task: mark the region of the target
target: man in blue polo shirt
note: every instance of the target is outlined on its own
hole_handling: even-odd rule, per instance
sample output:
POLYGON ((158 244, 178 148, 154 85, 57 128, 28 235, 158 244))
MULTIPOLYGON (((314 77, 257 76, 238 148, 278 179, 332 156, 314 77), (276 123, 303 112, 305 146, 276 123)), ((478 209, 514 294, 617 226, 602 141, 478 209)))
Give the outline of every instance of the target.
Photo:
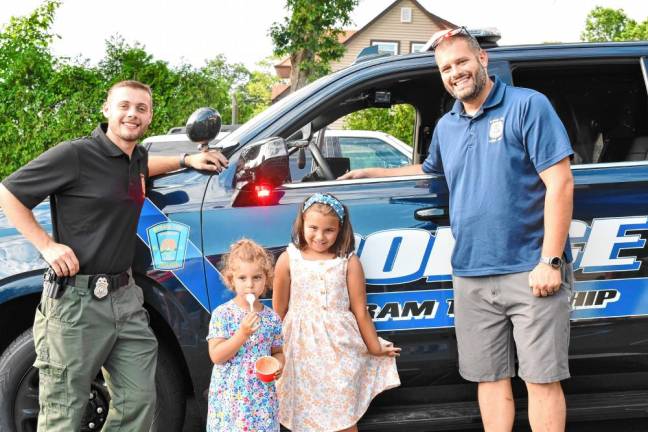
POLYGON ((569 161, 572 150, 564 127, 546 97, 536 91, 508 86, 497 78, 489 79, 487 72, 488 56, 464 27, 442 32, 432 44, 445 89, 457 100, 452 109, 440 119, 434 133, 427 158, 423 164, 391 169, 373 168, 351 171, 341 179, 432 173, 444 174, 449 187, 451 228, 456 241, 452 257, 455 323, 458 344, 460 373, 465 379, 479 383, 478 400, 486 431, 511 431, 515 413, 510 378, 515 375, 514 349, 519 361, 518 375, 526 382, 529 396, 529 420, 533 430, 562 431, 565 427, 566 407, 560 381, 569 377, 568 358, 570 298, 573 281, 568 233, 572 214, 573 184, 569 161))

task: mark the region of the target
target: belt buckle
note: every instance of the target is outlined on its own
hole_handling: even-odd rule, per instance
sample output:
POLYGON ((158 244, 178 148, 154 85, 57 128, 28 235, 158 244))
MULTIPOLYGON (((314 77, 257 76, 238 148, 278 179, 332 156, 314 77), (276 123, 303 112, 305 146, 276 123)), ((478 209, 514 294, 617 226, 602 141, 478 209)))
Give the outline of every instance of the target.
POLYGON ((110 290, 111 280, 109 276, 102 274, 93 277, 92 281, 93 291, 93 297, 98 300, 102 300, 106 298, 110 290))

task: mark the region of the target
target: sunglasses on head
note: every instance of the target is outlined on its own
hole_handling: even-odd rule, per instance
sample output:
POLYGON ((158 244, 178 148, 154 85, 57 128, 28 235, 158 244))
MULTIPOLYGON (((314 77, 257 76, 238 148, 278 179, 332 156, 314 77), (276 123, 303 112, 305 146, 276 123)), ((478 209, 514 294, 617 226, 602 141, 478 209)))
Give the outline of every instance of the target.
POLYGON ((431 47, 431 51, 434 51, 440 43, 448 39, 457 35, 464 35, 472 39, 475 39, 468 31, 465 26, 463 26, 451 30, 441 35, 433 41, 431 47))

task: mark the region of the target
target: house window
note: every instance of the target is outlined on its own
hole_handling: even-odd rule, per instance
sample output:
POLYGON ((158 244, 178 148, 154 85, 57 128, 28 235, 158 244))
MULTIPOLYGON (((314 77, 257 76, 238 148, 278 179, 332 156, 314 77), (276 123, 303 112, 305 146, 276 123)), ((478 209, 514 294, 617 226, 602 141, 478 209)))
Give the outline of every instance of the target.
POLYGON ((417 52, 421 52, 424 46, 425 46, 425 42, 411 42, 410 47, 410 52, 413 53, 417 52))
POLYGON ((378 50, 382 53, 389 53, 395 55, 399 53, 399 43, 394 41, 371 41, 371 46, 378 46, 378 50))
POLYGON ((411 23, 412 21, 412 9, 409 7, 402 7, 401 10, 401 23, 411 23))

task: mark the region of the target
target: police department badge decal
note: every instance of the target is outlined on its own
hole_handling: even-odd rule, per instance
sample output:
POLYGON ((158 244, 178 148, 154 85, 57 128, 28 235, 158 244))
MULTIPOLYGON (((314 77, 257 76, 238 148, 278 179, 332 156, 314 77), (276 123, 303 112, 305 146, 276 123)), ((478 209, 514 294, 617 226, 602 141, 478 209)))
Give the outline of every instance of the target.
POLYGON ((490 120, 489 125, 489 142, 495 142, 501 140, 503 135, 504 125, 504 119, 505 118, 501 117, 496 119, 490 120))
POLYGON ((177 222, 162 222, 152 226, 147 229, 147 234, 152 257, 153 265, 156 270, 162 270, 166 271, 175 270, 183 268, 186 256, 190 227, 184 224, 177 222))

